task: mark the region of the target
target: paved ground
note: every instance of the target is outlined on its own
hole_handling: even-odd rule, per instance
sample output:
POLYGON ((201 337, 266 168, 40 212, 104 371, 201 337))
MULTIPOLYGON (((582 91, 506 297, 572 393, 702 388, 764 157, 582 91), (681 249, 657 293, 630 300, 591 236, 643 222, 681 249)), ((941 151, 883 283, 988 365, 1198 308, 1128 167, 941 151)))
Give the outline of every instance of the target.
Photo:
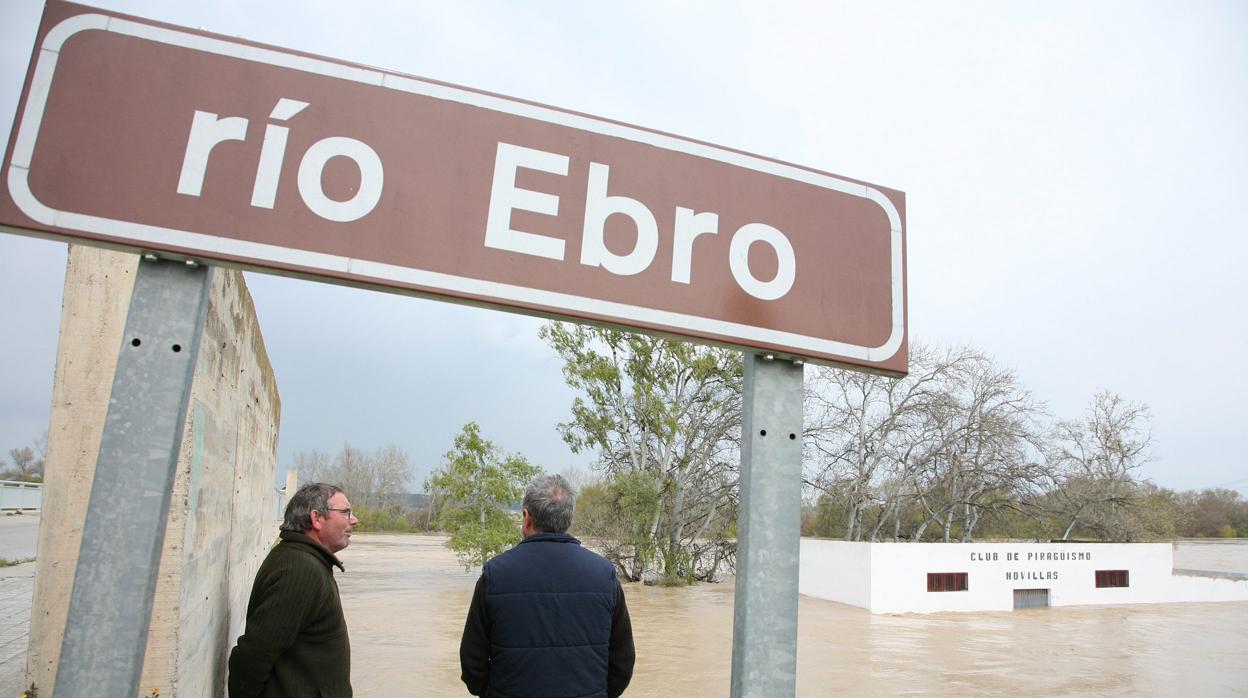
POLYGON ((38 513, 26 513, 19 515, 0 514, 0 557, 16 560, 31 558, 35 557, 38 527, 40 518, 38 513))
MULTIPOLYGON (((19 695, 23 689, 35 566, 33 561, 14 566, 0 568, 0 697, 19 695)), ((0 515, 0 557, 15 561, 35 557, 39 518, 38 513, 8 516, 0 515)))
POLYGON ((0 696, 16 696, 22 692, 24 679, 35 565, 33 561, 14 567, 0 568, 0 696))

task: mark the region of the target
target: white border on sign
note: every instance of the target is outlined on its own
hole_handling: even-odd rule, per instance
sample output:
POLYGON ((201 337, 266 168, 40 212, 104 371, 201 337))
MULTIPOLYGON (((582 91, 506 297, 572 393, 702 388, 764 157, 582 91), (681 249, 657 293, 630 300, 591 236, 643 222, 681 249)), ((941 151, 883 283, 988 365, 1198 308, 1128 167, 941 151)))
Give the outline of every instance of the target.
POLYGON ((886 361, 899 350, 905 331, 901 222, 898 211, 883 193, 866 185, 676 137, 500 97, 432 83, 409 77, 256 47, 97 14, 83 14, 64 20, 49 32, 37 56, 27 103, 21 117, 8 176, 9 188, 16 204, 27 216, 45 225, 105 235, 160 247, 167 245, 274 263, 424 287, 639 322, 788 347, 872 362, 886 361), (108 31, 151 41, 446 100, 659 147, 817 186, 870 200, 882 208, 890 221, 891 251, 892 334, 883 345, 868 347, 696 316, 369 261, 82 214, 48 208, 31 193, 27 177, 61 46, 74 34, 91 30, 108 31))

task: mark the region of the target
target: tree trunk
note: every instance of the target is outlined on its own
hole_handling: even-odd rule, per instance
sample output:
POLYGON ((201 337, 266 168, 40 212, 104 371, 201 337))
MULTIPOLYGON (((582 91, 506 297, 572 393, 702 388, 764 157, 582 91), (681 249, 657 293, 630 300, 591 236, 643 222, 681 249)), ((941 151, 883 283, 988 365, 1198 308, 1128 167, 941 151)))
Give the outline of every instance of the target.
POLYGON ((917 528, 912 537, 911 542, 917 542, 921 541, 927 527, 936 520, 932 517, 929 517, 917 528))
POLYGON ((631 566, 631 570, 628 575, 626 575, 629 581, 640 581, 643 573, 640 550, 635 545, 634 548, 631 566))
POLYGON ((1063 541, 1067 541, 1072 531, 1078 520, 1078 515, 1073 517, 1063 533, 1061 539, 1063 541))
POLYGON ((962 542, 966 543, 973 542, 973 531, 977 524, 979 516, 979 509, 969 503, 965 504, 964 521, 964 530, 962 536, 962 542))
MULTIPOLYGON (((479 521, 483 532, 485 528, 486 514, 485 507, 484 508, 479 509, 479 521)), ((486 547, 482 545, 479 551, 481 564, 483 567, 486 561, 487 551, 486 547)), ((484 541, 484 534, 483 539, 484 541)))
POLYGON ((880 531, 890 515, 896 510, 897 506, 896 498, 894 499, 887 509, 881 512, 879 517, 872 530, 869 540, 873 542, 877 541, 879 532, 880 531))
MULTIPOLYGON (((668 542, 669 550, 677 550, 680 546, 680 539, 683 533, 683 512, 686 489, 681 480, 677 479, 675 492, 673 497, 668 536, 668 542)), ((665 568, 664 573, 670 573, 665 568)))
POLYGON ((845 542, 854 540, 853 535, 856 525, 858 514, 858 502, 856 498, 850 505, 846 522, 846 529, 844 538, 845 542))

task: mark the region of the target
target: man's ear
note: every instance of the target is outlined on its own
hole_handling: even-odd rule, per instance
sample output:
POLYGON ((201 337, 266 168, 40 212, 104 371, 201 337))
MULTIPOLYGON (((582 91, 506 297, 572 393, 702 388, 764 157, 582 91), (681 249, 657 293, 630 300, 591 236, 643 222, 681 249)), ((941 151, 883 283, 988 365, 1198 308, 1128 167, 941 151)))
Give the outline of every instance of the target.
POLYGON ((324 516, 320 511, 314 510, 309 513, 311 529, 318 531, 322 529, 324 524, 324 516))

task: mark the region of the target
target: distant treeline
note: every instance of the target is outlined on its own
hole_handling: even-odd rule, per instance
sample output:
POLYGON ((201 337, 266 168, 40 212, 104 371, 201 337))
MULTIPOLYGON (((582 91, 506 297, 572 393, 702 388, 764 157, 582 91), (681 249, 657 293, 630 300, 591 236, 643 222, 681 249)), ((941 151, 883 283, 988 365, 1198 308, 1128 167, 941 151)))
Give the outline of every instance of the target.
MULTIPOLYGON (((1145 483, 1142 504, 1132 510, 1133 526, 1142 532, 1138 540, 1167 540, 1177 538, 1248 538, 1248 500, 1232 489, 1212 489, 1179 492, 1145 483)), ((978 525, 977 537, 1035 540, 1053 540, 1065 523, 1061 518, 1044 514, 1042 501, 1033 508, 1003 509, 987 513, 978 525)), ((356 508, 360 532, 420 532, 438 529, 436 515, 429 510, 431 501, 427 494, 409 494, 403 506, 389 509, 356 508)), ((845 537, 846 506, 823 494, 818 500, 803 507, 802 536, 840 539, 845 537)), ((590 487, 578 510, 578 528, 591 521, 597 522, 616 513, 599 496, 605 485, 595 484, 590 487)), ((1096 540, 1101 538, 1098 531, 1077 527, 1070 538, 1080 540, 1096 540)), ((877 506, 864 513, 864 523, 872 529, 882 511, 877 506)), ((915 509, 902 515, 903 520, 918 524, 924 513, 915 509)), ((938 541, 943 539, 943 531, 930 528, 922 540, 938 541)), ((893 540, 890 530, 876 540, 893 540)), ((959 539, 961 533, 956 524, 951 539, 959 539)), ((912 540, 903 534, 898 540, 912 540)))
MULTIPOLYGON (((1248 538, 1248 502, 1237 491, 1226 489, 1210 489, 1178 492, 1143 482, 1131 506, 1118 511, 1120 528, 1137 532, 1131 540, 1167 540, 1177 538, 1248 538)), ((986 512, 976 525, 976 537, 1036 540, 1058 539, 1066 523, 1062 514, 1046 510, 1052 495, 1041 495, 1034 500, 986 512)), ((808 536, 841 539, 845 538, 849 507, 845 501, 825 494, 803 507, 802 534, 808 536)), ((870 506, 862 515, 865 529, 885 531, 874 540, 907 540, 927 514, 919 504, 913 504, 901 512, 899 534, 894 539, 892 526, 876 527, 885 510, 879 506, 870 506)), ((1083 527, 1077 524, 1068 538, 1076 540, 1104 540, 1104 530, 1096 526, 1083 527)), ((928 528, 921 540, 936 541, 944 539, 943 530, 928 528)), ((950 540, 961 540, 959 521, 954 520, 950 540)))

